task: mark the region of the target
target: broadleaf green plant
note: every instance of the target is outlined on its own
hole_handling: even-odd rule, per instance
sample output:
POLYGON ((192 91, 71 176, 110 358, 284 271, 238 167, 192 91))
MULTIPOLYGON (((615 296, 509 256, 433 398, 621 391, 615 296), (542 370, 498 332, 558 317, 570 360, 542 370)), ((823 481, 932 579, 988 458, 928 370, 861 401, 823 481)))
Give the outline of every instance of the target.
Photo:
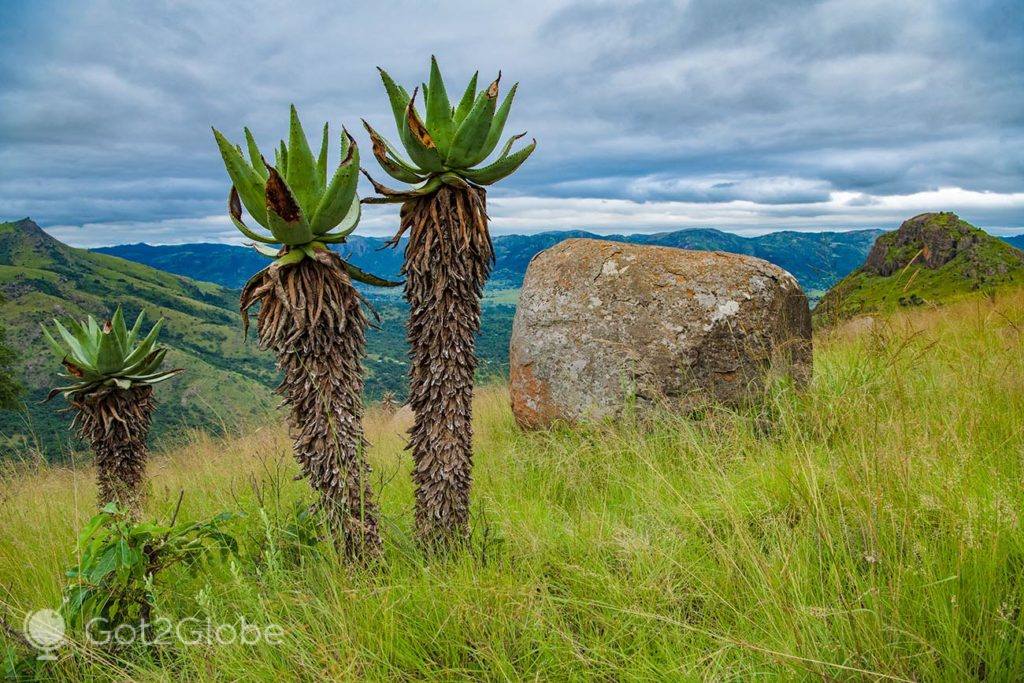
POLYGON ((77 564, 67 571, 69 581, 64 590, 62 613, 69 624, 80 625, 97 618, 102 629, 111 630, 122 624, 145 625, 150 623, 157 603, 156 580, 160 574, 180 564, 193 575, 218 557, 222 560, 238 553, 238 542, 223 527, 238 515, 226 512, 206 520, 191 522, 177 522, 178 506, 168 524, 136 521, 130 513, 110 502, 87 523, 79 535, 76 546, 77 564))

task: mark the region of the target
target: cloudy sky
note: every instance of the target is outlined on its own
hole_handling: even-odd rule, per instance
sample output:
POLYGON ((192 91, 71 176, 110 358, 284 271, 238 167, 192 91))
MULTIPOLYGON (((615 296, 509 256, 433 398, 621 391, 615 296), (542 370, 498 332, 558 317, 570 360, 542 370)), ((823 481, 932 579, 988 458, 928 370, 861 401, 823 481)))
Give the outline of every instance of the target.
MULTIPOLYGON (((661 231, 689 227, 716 227, 751 235, 777 229, 892 228, 911 214, 948 209, 995 233, 1024 233, 1024 6, 1018 0, 773 2, 724 0, 667 1, 365 2, 260 2, 61 2, 0 0, 0 220, 30 216, 62 240, 81 246, 134 242, 238 241, 225 216, 226 178, 209 130, 211 124, 240 138, 245 124, 268 146, 285 134, 288 103, 296 103, 309 131, 325 120, 348 126, 366 151, 363 163, 376 172, 360 116, 392 134, 393 122, 374 66, 381 65, 409 87, 425 79, 430 53, 437 54, 451 91, 459 92, 474 70, 521 84, 509 125, 539 138, 539 149, 519 172, 491 190, 490 211, 496 233, 578 228, 607 232, 661 231)), ((397 220, 393 206, 369 211, 361 228, 367 234, 388 234, 397 220)))

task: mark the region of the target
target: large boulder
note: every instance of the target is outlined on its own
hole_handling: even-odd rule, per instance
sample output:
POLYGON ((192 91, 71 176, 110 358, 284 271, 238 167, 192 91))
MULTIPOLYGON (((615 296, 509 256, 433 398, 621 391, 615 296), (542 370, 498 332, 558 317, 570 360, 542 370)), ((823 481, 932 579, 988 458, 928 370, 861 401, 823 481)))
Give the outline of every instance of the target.
POLYGON ((763 260, 743 255, 624 244, 592 239, 569 239, 534 256, 526 273, 513 326, 510 350, 511 403, 518 423, 525 427, 542 427, 556 420, 577 421, 615 416, 632 397, 640 408, 656 406, 685 411, 710 401, 736 405, 760 393, 770 370, 788 373, 801 385, 809 380, 811 371, 811 321, 807 300, 793 275, 763 260))

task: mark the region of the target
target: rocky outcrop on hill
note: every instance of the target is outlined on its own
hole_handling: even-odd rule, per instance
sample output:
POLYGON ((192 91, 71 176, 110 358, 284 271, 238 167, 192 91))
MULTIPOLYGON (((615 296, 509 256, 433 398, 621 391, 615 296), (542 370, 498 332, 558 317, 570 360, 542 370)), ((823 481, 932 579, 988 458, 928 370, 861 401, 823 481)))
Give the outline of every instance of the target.
MULTIPOLYGON (((880 236, 871 249, 864 265, 865 270, 881 276, 888 276, 907 267, 912 262, 934 270, 953 260, 959 255, 970 254, 986 241, 995 239, 983 231, 960 219, 956 214, 949 212, 921 214, 903 222, 898 230, 880 236)), ((1020 255, 1024 263, 1024 252, 1020 255)), ((996 267, 1003 264, 990 264, 996 267)))
POLYGON ((950 212, 920 214, 903 222, 897 230, 883 234, 876 241, 863 265, 834 286, 821 300, 814 312, 817 324, 828 324, 869 312, 938 303, 983 289, 988 290, 1008 285, 1024 283, 1024 252, 972 225, 950 212))
POLYGON ((615 416, 632 398, 640 408, 658 406, 684 411, 714 400, 736 405, 762 392, 767 374, 772 369, 792 375, 799 383, 808 381, 811 371, 811 327, 807 299, 791 274, 760 259, 721 252, 698 252, 665 247, 639 246, 592 239, 569 239, 536 255, 527 270, 513 327, 510 349, 510 385, 513 411, 521 426, 541 427, 557 419, 575 421, 615 416))

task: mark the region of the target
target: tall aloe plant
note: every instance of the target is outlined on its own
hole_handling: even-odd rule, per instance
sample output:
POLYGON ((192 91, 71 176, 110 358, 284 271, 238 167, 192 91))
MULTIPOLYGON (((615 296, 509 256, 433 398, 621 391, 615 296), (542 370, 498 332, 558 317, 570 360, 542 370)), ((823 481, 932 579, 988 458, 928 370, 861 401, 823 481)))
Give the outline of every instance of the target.
POLYGON ((350 558, 375 554, 380 548, 377 508, 373 498, 361 419, 366 318, 353 280, 380 286, 399 285, 368 274, 344 260, 327 245, 343 243, 359 223, 360 205, 356 192, 359 170, 359 150, 347 130, 341 133, 341 161, 332 175, 328 176, 329 127, 325 124, 319 154, 314 157, 293 105, 288 140, 276 147, 274 165, 265 160, 248 128, 244 131, 249 158, 218 131, 213 131, 232 184, 227 208, 234 225, 263 254, 274 260, 245 284, 240 304, 246 331, 249 323, 248 309, 259 304, 257 324, 260 346, 274 351, 285 378, 277 391, 285 396, 295 455, 304 476, 319 494, 319 504, 350 558), (242 206, 254 221, 269 231, 267 235, 243 223, 242 206))
POLYGON ((146 441, 154 408, 153 386, 180 373, 182 369, 160 370, 168 350, 155 344, 163 321, 158 321, 145 336, 140 335, 145 315, 141 313, 129 330, 119 306, 112 317, 101 326, 92 316, 81 322, 71 320, 66 328, 58 319, 53 321, 56 336, 43 326, 42 333, 66 371, 58 375, 70 383, 50 391, 47 401, 61 393, 75 412, 73 424, 81 438, 88 441, 94 451, 100 508, 113 501, 134 516, 139 517, 144 493, 144 482, 147 447, 146 441))
POLYGON ((411 95, 381 68, 380 72, 406 157, 365 122, 378 163, 392 178, 415 186, 404 190, 391 189, 369 178, 380 196, 363 200, 369 203, 402 203, 400 228, 390 243, 395 246, 406 231, 410 232, 403 269, 410 312, 407 331, 412 357, 410 403, 415 414, 410 443, 413 454, 416 491, 416 531, 423 544, 433 549, 460 543, 468 537, 472 454, 472 399, 476 364, 475 337, 480 325, 480 300, 495 256, 488 231, 485 187, 513 173, 535 150, 536 140, 512 153, 512 145, 526 133, 509 136, 492 164, 480 165, 497 149, 518 86, 514 85, 498 106, 500 74, 487 88, 477 91, 477 75, 473 76, 458 103, 452 107, 436 59, 432 58, 429 83, 422 86, 426 107, 425 120, 416 108, 417 88, 411 95))

